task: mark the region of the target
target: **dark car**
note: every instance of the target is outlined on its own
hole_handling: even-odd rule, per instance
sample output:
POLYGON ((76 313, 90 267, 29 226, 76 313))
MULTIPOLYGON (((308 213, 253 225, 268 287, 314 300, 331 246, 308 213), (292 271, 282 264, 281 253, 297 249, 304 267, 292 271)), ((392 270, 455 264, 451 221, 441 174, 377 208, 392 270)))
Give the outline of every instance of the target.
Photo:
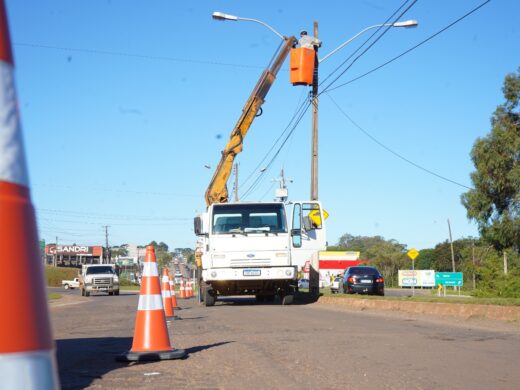
POLYGON ((357 293, 362 294, 379 295, 384 296, 384 279, 376 267, 362 266, 354 266, 346 269, 344 274, 342 286, 343 292, 347 294, 352 294, 357 293))

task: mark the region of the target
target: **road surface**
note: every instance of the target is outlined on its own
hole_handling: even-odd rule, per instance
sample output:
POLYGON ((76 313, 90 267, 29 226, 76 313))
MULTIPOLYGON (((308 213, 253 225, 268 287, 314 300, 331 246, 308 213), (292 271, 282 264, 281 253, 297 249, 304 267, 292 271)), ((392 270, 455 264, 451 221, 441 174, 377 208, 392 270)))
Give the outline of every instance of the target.
POLYGON ((401 389, 515 389, 520 385, 520 325, 516 324, 455 319, 442 319, 387 312, 357 311, 318 304, 296 304, 288 307, 277 304, 258 304, 252 299, 226 299, 209 308, 199 306, 195 299, 179 301, 183 309, 176 313, 183 319, 169 325, 172 344, 177 348, 187 349, 187 359, 135 364, 117 363, 114 358, 131 347, 138 293, 124 293, 119 296, 96 295, 82 298, 77 290, 50 304, 51 317, 56 341, 61 383, 64 389, 88 388, 125 389, 131 388, 150 389, 376 389, 384 388, 401 389))

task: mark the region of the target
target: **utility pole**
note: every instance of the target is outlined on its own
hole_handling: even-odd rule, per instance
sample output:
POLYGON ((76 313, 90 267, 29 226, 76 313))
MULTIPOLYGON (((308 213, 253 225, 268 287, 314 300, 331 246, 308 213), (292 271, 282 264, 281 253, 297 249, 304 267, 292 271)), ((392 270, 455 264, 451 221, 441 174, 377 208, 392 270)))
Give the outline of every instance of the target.
POLYGON ((280 201, 284 202, 287 200, 288 196, 288 190, 286 184, 287 181, 291 183, 294 181, 290 179, 286 179, 284 174, 284 170, 282 167, 281 172, 281 173, 279 178, 272 180, 280 183, 279 187, 276 191, 276 196, 280 201))
POLYGON ((108 230, 109 226, 108 225, 104 225, 106 226, 102 226, 105 228, 106 246, 106 263, 109 264, 110 264, 110 254, 108 238, 108 230))
POLYGON ((234 188, 234 198, 235 202, 237 202, 239 201, 238 192, 238 163, 237 161, 234 165, 235 170, 234 175, 235 175, 234 188))
POLYGON ((504 274, 507 275, 508 273, 508 263, 507 254, 505 250, 504 249, 503 256, 503 260, 504 274))
POLYGON ((448 222, 449 234, 450 243, 451 249, 452 269, 452 272, 456 272, 455 268, 455 264, 454 251, 452 237, 451 228, 449 219, 446 221, 448 222))
MULTIPOLYGON (((312 138, 311 161, 311 191, 310 200, 318 200, 318 68, 319 64, 318 57, 318 46, 314 46, 315 53, 313 82, 311 95, 312 109, 312 138)), ((314 20, 314 30, 313 34, 315 38, 318 38, 318 22, 314 20)))
POLYGON ((58 236, 56 236, 55 247, 54 264, 53 264, 55 268, 57 265, 57 259, 58 253, 57 255, 58 247, 58 236))

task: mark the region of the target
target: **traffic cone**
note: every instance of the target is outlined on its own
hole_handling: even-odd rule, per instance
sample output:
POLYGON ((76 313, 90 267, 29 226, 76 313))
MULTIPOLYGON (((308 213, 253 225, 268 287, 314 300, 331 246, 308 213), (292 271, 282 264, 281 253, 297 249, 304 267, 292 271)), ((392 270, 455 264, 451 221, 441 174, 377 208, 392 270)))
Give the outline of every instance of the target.
POLYGON ((138 307, 136 318, 133 342, 131 350, 117 357, 116 360, 121 361, 151 361, 175 359, 182 358, 187 355, 185 350, 181 349, 172 349, 170 343, 164 310, 154 248, 150 244, 146 249, 138 307))
POLYGON ((186 294, 184 282, 184 279, 181 279, 180 286, 180 297, 181 299, 185 299, 186 298, 186 294))
POLYGON ((173 278, 170 274, 169 276, 170 280, 170 288, 172 299, 172 308, 174 311, 179 309, 177 302, 175 290, 175 286, 173 278))
POLYGON ((14 80, 14 65, 4 0, 0 0, 0 319, 0 380, 2 389, 59 389, 55 351, 50 324, 43 273, 34 209, 31 202, 29 185, 14 80), (23 279, 23 287, 19 286, 21 278, 23 279))
POLYGON ((188 298, 192 298, 193 296, 193 283, 191 279, 188 282, 188 298))
POLYGON ((162 278, 161 291, 162 298, 164 311, 166 319, 170 319, 174 315, 172 305, 171 296, 171 292, 169 283, 168 272, 167 268, 163 268, 162 278))

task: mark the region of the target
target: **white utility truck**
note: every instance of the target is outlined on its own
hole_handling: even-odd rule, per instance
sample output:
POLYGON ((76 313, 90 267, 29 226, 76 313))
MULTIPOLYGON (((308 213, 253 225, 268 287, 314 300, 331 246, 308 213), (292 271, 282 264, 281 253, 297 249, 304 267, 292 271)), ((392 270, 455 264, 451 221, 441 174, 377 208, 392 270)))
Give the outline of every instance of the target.
POLYGON ((194 229, 199 238, 198 249, 201 255, 201 269, 200 288, 201 300, 208 306, 213 306, 218 296, 247 295, 255 295, 258 301, 271 301, 278 295, 283 305, 292 303, 298 280, 298 275, 307 261, 311 261, 311 266, 315 271, 310 277, 318 278, 318 252, 326 249, 326 232, 321 204, 316 201, 286 203, 280 202, 245 202, 214 204, 208 207, 207 211, 195 218, 194 229))
POLYGON ((227 185, 236 155, 242 151, 244 140, 254 119, 262 113, 261 107, 284 61, 293 48, 296 38, 292 37, 284 37, 284 42, 277 52, 268 68, 264 70, 246 103, 234 128, 205 194, 207 211, 195 218, 194 229, 198 239, 195 254, 198 272, 200 298, 208 306, 213 306, 218 296, 243 295, 255 295, 258 300, 272 300, 279 294, 282 304, 290 304, 293 300, 298 274, 307 261, 311 266, 309 278, 311 293, 318 295, 319 271, 318 251, 326 249, 326 236, 323 210, 319 201, 308 201, 288 203, 280 202, 239 202, 229 203, 227 185))
POLYGON ((119 295, 120 290, 119 285, 119 279, 115 272, 114 265, 108 264, 87 264, 82 266, 82 272, 79 278, 81 294, 83 296, 88 296, 93 292, 105 292, 111 295, 119 295))

